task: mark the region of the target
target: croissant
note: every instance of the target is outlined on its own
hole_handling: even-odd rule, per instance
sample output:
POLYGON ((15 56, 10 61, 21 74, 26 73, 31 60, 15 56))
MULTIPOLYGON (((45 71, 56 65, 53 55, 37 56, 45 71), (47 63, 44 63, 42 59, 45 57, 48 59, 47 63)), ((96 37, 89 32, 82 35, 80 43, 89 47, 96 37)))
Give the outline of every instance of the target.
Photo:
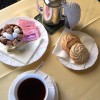
POLYGON ((88 60, 89 56, 89 52, 88 51, 84 45, 80 43, 77 43, 71 47, 70 52, 70 56, 73 60, 75 63, 80 64, 84 63, 88 60))

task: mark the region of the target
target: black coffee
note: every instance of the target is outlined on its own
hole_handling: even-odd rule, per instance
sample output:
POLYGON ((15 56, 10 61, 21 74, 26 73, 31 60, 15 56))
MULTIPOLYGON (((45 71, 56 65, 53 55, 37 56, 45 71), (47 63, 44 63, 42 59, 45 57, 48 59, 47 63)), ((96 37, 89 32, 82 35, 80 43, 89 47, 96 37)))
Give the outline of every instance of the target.
POLYGON ((44 99, 46 92, 44 84, 39 80, 35 78, 30 78, 25 80, 20 84, 20 87, 19 85, 17 93, 18 99, 19 100, 44 100, 44 99))

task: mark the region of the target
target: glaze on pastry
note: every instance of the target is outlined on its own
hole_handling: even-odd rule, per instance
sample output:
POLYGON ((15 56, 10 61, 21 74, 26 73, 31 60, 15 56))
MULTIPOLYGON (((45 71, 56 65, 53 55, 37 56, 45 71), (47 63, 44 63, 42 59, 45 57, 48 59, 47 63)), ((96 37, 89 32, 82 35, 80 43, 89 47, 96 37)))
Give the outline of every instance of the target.
POLYGON ((70 56, 73 60, 75 63, 80 64, 84 63, 88 60, 89 56, 89 52, 88 51, 84 45, 80 43, 77 43, 73 45, 70 50, 70 56))
POLYGON ((81 42, 78 36, 74 35, 75 34, 68 33, 68 34, 62 37, 61 42, 62 49, 66 51, 67 53, 68 55, 70 51, 70 50, 73 45, 77 43, 81 43, 81 42))

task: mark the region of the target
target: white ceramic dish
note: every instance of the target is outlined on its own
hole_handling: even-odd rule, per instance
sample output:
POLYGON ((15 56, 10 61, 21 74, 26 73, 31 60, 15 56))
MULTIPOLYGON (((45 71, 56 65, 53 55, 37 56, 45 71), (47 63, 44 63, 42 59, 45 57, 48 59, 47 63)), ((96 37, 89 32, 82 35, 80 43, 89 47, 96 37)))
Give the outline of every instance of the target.
MULTIPOLYGON (((20 19, 24 19, 32 21, 34 21, 39 28, 41 35, 41 39, 42 37, 43 41, 36 52, 35 53, 34 55, 31 59, 27 65, 28 65, 40 59, 45 52, 47 48, 49 41, 48 35, 46 30, 42 24, 36 20, 32 18, 26 17, 15 17, 17 18, 13 18, 6 21, 1 24, 0 23, 0 28, 1 28, 6 24, 18 24, 18 20, 20 19)), ((9 56, 8 56, 5 54, 1 52, 0 53, 0 61, 8 65, 15 67, 21 67, 26 65, 14 59, 9 56)))
POLYGON ((98 57, 99 52, 98 47, 94 39, 89 35, 83 32, 77 31, 72 31, 66 28, 65 28, 57 42, 55 47, 53 51, 53 55, 54 53, 58 58, 59 60, 64 66, 74 70, 84 70, 88 68, 93 66, 93 65, 96 61, 98 57), (71 33, 70 32, 79 36, 81 41, 86 47, 87 48, 89 49, 89 53, 90 55, 89 60, 85 63, 80 65, 73 63, 69 60, 69 61, 67 60, 70 59, 70 57, 67 58, 69 59, 66 59, 60 56, 63 55, 59 53, 62 51, 62 47, 61 47, 60 43, 62 36, 66 35, 67 33, 71 33))
POLYGON ((83 65, 79 65, 67 62, 67 61, 59 57, 58 58, 61 63, 67 67, 74 70, 84 70, 90 67, 92 67, 92 66, 96 61, 98 57, 98 48, 96 43, 95 43, 92 50, 91 50, 90 54, 92 59, 88 60, 91 62, 85 64, 85 67, 80 67, 83 65), (96 51, 95 53, 93 52, 96 51))
MULTIPOLYGON (((39 75, 43 78, 48 77, 46 78, 46 82, 48 87, 48 95, 47 100, 58 100, 58 90, 55 82, 53 81, 55 80, 51 80, 53 79, 49 76, 47 77, 47 74, 43 73, 42 71, 39 71, 35 73, 39 75)), ((32 71, 28 71, 23 73, 16 78, 12 84, 9 90, 8 96, 8 100, 15 100, 13 99, 14 95, 14 88, 17 82, 19 81, 20 77, 21 77, 30 73, 30 74, 34 73, 34 70, 30 70, 32 71)))

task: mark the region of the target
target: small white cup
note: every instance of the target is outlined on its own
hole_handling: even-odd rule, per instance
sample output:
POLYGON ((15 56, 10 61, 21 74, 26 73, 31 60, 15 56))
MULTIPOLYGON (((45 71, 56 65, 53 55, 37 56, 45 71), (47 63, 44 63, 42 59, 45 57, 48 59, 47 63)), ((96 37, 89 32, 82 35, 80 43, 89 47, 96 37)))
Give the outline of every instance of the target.
POLYGON ((48 94, 48 89, 45 79, 43 79, 40 75, 34 74, 27 74, 20 76, 20 77, 14 88, 14 100, 18 100, 17 92, 18 90, 19 85, 25 80, 31 78, 35 78, 39 80, 44 84, 46 92, 45 95, 44 100, 47 100, 48 94))

